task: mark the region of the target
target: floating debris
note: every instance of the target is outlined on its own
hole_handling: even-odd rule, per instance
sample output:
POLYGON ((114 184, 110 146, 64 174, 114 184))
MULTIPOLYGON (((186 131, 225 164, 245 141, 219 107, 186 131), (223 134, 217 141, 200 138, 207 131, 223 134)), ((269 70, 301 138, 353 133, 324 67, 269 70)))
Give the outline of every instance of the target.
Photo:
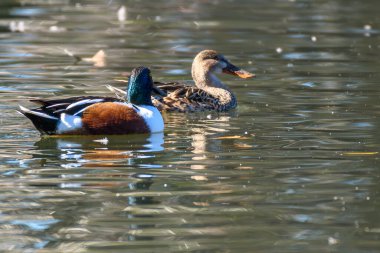
POLYGON ((363 28, 366 32, 363 34, 367 37, 370 37, 371 35, 372 26, 368 24, 367 24, 363 26, 363 28))
POLYGON ((73 57, 75 60, 75 64, 81 61, 92 63, 96 67, 105 67, 106 65, 106 54, 103 50, 99 50, 94 56, 89 58, 83 57, 78 56, 73 53, 67 49, 64 49, 64 52, 71 57, 73 57))
POLYGON ((106 145, 109 143, 109 139, 108 141, 107 137, 103 137, 105 138, 94 140, 92 141, 96 142, 101 143, 101 144, 106 145))
POLYGON ((25 22, 23 21, 11 21, 9 25, 9 28, 11 32, 25 32, 25 22))
POLYGON ((49 32, 63 32, 67 30, 66 28, 57 26, 55 25, 49 27, 49 32))
POLYGON ((67 49, 64 49, 64 52, 69 56, 75 58, 76 62, 74 63, 76 63, 82 60, 82 58, 73 54, 72 52, 67 49))
POLYGON ((276 47, 276 52, 280 54, 281 53, 283 52, 283 49, 279 47, 277 49, 276 47))
POLYGON ((126 6, 122 6, 118 9, 117 13, 117 17, 119 22, 123 22, 127 20, 127 10, 126 6))
POLYGON ((106 55, 104 51, 103 50, 99 50, 93 57, 89 58, 83 58, 81 59, 85 62, 88 62, 93 63, 95 67, 102 67, 106 66, 106 55))
POLYGON ((311 36, 311 40, 312 42, 316 42, 317 41, 317 37, 315 36, 311 36))
POLYGON ((329 237, 328 240, 328 244, 330 245, 334 245, 339 243, 339 240, 335 238, 331 237, 329 237))
POLYGON ((208 178, 202 175, 194 175, 190 177, 192 178, 191 179, 198 181, 208 181, 208 178))

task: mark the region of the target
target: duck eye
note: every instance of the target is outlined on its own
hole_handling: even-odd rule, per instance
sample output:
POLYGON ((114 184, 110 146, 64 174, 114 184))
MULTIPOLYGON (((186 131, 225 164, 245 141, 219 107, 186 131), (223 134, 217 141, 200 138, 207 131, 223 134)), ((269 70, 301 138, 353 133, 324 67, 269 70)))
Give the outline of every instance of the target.
POLYGON ((219 61, 220 59, 218 55, 213 55, 215 56, 210 56, 210 59, 214 60, 219 61))

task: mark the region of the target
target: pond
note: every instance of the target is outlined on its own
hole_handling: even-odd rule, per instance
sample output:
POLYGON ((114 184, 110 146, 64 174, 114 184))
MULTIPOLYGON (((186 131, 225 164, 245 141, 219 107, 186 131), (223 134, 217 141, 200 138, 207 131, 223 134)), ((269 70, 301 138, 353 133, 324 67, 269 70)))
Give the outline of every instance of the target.
POLYGON ((373 0, 287 0, 264 1, 240 0, 151 1, 83 0, 1 0, 0 9, 0 251, 22 252, 201 252, 380 252, 380 170, 379 163, 380 131, 379 75, 380 63, 380 2, 373 0), (229 112, 165 113, 165 133, 149 135, 42 138, 28 119, 17 113, 18 105, 33 107, 29 99, 91 95, 113 96, 104 85, 109 84, 125 89, 127 76, 134 67, 144 65, 151 69, 154 80, 192 83, 191 64, 194 56, 203 49, 215 49, 236 65, 256 74, 255 79, 240 79, 221 74, 220 78, 233 90, 238 100, 238 108, 229 112), (71 54, 85 58, 78 62, 71 54))

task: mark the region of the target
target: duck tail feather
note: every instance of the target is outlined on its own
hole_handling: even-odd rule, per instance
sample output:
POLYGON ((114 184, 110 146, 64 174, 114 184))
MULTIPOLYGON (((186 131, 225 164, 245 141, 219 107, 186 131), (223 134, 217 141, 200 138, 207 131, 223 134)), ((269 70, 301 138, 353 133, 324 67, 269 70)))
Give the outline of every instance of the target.
POLYGON ((32 121, 33 125, 42 133, 40 134, 54 134, 57 128, 58 122, 59 124, 59 119, 53 116, 47 114, 42 111, 32 110, 29 109, 22 106, 19 106, 19 108, 18 112, 22 114, 32 121))

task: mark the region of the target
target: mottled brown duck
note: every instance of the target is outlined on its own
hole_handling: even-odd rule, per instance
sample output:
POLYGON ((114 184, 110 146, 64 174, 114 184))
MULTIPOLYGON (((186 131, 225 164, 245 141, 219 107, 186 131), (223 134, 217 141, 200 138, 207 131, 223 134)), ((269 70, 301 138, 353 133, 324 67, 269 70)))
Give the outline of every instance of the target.
MULTIPOLYGON (((198 111, 212 110, 217 111, 226 111, 237 107, 237 101, 236 97, 229 87, 222 82, 216 75, 223 73, 234 75, 243 78, 253 78, 255 75, 236 66, 231 63, 222 55, 213 50, 204 50, 197 54, 193 61, 191 73, 196 86, 177 82, 166 83, 154 82, 156 89, 154 89, 155 93, 152 96, 152 103, 161 111, 193 112, 198 111)), ((108 87, 111 91, 115 92, 118 97, 125 97, 125 92, 109 85, 108 87)))

